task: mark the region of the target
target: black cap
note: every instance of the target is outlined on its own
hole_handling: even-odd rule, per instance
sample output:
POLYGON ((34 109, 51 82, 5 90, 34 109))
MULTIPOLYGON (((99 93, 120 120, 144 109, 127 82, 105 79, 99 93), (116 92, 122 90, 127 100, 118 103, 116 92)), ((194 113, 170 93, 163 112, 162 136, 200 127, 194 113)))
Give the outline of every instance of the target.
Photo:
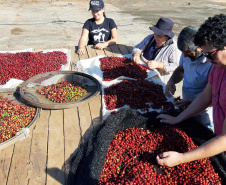
POLYGON ((104 8, 104 2, 101 0, 91 0, 90 2, 90 6, 89 10, 95 10, 99 11, 104 8))

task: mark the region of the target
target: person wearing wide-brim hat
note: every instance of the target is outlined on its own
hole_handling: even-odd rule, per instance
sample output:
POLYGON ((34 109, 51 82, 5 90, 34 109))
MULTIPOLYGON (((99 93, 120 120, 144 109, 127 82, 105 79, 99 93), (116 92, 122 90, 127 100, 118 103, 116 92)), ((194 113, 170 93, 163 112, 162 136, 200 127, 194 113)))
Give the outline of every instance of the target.
POLYGON ((163 82, 167 83, 167 82, 170 77, 172 73, 178 65, 179 64, 180 52, 177 48, 177 46, 173 39, 174 35, 174 32, 172 31, 174 24, 170 19, 166 18, 160 18, 155 26, 150 27, 150 28, 154 33, 155 34, 151 34, 146 37, 138 44, 133 48, 133 59, 135 62, 139 62, 141 60, 147 63, 147 66, 151 69, 157 69, 160 73, 162 77, 163 82))
POLYGON ((102 49, 106 47, 117 43, 118 40, 117 27, 113 19, 109 18, 106 17, 105 13, 104 4, 103 0, 91 0, 89 10, 91 10, 93 18, 87 20, 85 23, 83 27, 82 34, 78 44, 78 49, 77 53, 80 55, 84 55, 85 51, 85 47, 88 40, 88 45, 93 45, 97 49, 102 49))
POLYGON ((159 165, 169 166, 172 167, 182 163, 184 163, 214 156, 222 152, 226 153, 226 35, 226 14, 220 14, 208 18, 200 27, 198 31, 195 36, 194 43, 202 49, 202 54, 206 57, 206 61, 214 64, 214 66, 208 77, 208 82, 205 88, 202 93, 198 95, 192 103, 182 112, 176 117, 165 114, 161 114, 156 117, 163 123, 174 124, 179 123, 198 114, 208 107, 208 106, 212 105, 213 109, 213 115, 214 131, 217 136, 209 140, 198 147, 183 153, 174 151, 166 151, 157 156, 156 159, 159 165))

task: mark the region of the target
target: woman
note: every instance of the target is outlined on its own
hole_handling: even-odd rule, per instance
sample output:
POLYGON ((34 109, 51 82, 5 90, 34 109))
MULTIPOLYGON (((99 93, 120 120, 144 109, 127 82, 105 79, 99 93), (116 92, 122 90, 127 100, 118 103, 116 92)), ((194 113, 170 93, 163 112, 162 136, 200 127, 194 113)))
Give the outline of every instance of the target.
POLYGON ((91 0, 90 2, 90 6, 89 10, 93 11, 92 12, 93 18, 87 20, 84 25, 83 28, 81 37, 79 41, 77 54, 78 53, 80 55, 84 55, 85 51, 85 46, 88 39, 88 45, 93 45, 97 49, 102 49, 106 47, 117 43, 118 39, 117 31, 117 27, 113 19, 108 18, 107 19, 105 15, 104 2, 101 0, 91 0))
POLYGON ((160 115, 156 118, 160 118, 162 122, 171 124, 175 124, 180 122, 184 120, 197 114, 205 109, 212 103, 213 109, 213 116, 214 128, 216 135, 216 137, 208 141, 202 145, 195 149, 184 153, 180 153, 173 151, 165 152, 159 156, 157 156, 157 160, 158 164, 162 165, 166 165, 171 167, 179 164, 188 162, 196 160, 203 158, 210 157, 220 153, 226 151, 226 14, 220 14, 213 17, 208 18, 198 31, 195 38, 195 44, 201 47, 203 55, 206 56, 208 62, 215 64, 213 68, 209 75, 208 83, 206 87, 202 93, 191 103, 189 107, 176 117, 174 117, 167 115, 160 115))
POLYGON ((157 69, 163 77, 163 81, 166 83, 169 79, 172 73, 178 65, 179 61, 180 53, 175 42, 173 40, 174 34, 172 31, 174 23, 169 19, 165 18, 160 18, 155 26, 149 28, 155 33, 149 35, 142 40, 144 41, 142 41, 133 48, 133 60, 136 62, 140 61, 140 59, 144 62, 146 62, 149 68, 152 69, 157 69))

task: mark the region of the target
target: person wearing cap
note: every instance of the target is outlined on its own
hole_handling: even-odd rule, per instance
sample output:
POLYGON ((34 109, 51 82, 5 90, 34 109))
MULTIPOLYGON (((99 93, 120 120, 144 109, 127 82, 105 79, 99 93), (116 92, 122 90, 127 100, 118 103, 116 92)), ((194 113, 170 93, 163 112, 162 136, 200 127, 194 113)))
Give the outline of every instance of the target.
POLYGON ((155 26, 150 27, 150 28, 154 33, 155 34, 151 34, 146 37, 138 44, 134 47, 132 52, 133 56, 133 61, 138 62, 141 60, 146 63, 147 63, 147 66, 151 69, 157 69, 162 77, 163 82, 166 83, 169 79, 172 74, 172 73, 176 68, 177 67, 179 62, 180 52, 177 47, 175 41, 173 40, 174 34, 172 30, 174 24, 170 19, 166 18, 160 18, 155 26))
POLYGON ((194 101, 181 113, 175 117, 165 114, 161 114, 156 118, 159 118, 161 122, 172 124, 178 123, 195 115, 206 109, 211 103, 213 107, 213 115, 214 129, 216 136, 195 149, 182 153, 174 151, 170 151, 164 152, 156 158, 159 165, 164 165, 172 167, 179 164, 197 160, 204 158, 210 157, 226 151, 226 14, 220 14, 209 18, 202 24, 197 33, 195 37, 195 44, 202 48, 202 53, 206 58, 207 62, 211 62, 215 65, 209 75, 207 85, 203 92, 198 95, 194 101))
POLYGON ((78 49, 77 53, 80 55, 84 55, 85 51, 85 46, 88 40, 88 45, 93 45, 97 49, 102 49, 106 47, 117 43, 118 40, 117 27, 113 19, 109 18, 107 18, 105 14, 104 3, 102 0, 91 0, 90 2, 90 6, 89 10, 93 11, 92 12, 93 18, 87 20, 84 25, 83 28, 82 32, 81 37, 78 44, 78 49))
MULTIPOLYGON (((176 88, 175 84, 176 84, 183 80, 182 95, 183 99, 176 101, 175 104, 178 107, 182 109, 186 108, 205 88, 208 82, 208 76, 211 71, 213 67, 213 63, 206 62, 206 58, 202 53, 200 47, 196 46, 194 42, 195 36, 198 31, 199 27, 195 26, 188 26, 183 29, 180 33, 177 40, 177 45, 181 52, 182 52, 180 60, 179 65, 175 70, 172 75, 166 86, 165 91, 166 96, 171 97, 175 94, 176 88)), ((209 107, 201 113, 195 117, 198 121, 209 128, 213 129, 212 118, 212 107, 209 107)))

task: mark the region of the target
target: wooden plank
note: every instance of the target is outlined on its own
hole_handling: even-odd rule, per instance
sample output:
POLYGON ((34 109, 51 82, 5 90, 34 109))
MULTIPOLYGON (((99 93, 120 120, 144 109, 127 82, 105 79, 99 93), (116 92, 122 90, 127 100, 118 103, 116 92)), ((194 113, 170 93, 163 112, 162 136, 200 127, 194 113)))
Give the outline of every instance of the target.
POLYGON ((130 53, 125 45, 119 44, 117 44, 118 47, 122 55, 125 55, 130 54, 130 53))
MULTIPOLYGON (((64 109, 64 133, 65 151, 65 160, 66 164, 69 164, 66 162, 70 160, 70 156, 74 153, 78 146, 81 138, 81 132, 79 124, 78 113, 78 108, 76 107, 75 107, 68 109, 64 109)), ((69 167, 70 166, 66 165, 65 168, 68 173, 69 171, 69 167)), ((66 183, 64 184, 67 184, 67 175, 66 178, 66 183)))
POLYGON ((52 185, 65 184, 65 175, 63 171, 61 170, 64 163, 64 145, 63 126, 63 110, 51 110, 49 121, 49 131, 48 150, 47 169, 47 185, 52 185))
MULTIPOLYGON (((75 48, 74 50, 72 50, 71 58, 72 58, 71 62, 72 60, 71 65, 71 71, 75 71, 74 64, 79 60, 79 56, 76 52, 75 54, 76 50, 75 48)), ((72 47, 72 49, 73 49, 73 48, 72 47)))
POLYGON ((11 185, 18 184, 27 184, 27 180, 28 168, 30 162, 29 159, 31 143, 31 136, 29 136, 29 137, 21 141, 16 143, 15 146, 13 155, 10 169, 8 179, 7 184, 11 185))
POLYGON ((88 130, 88 132, 92 130, 92 121, 91 114, 88 103, 86 104, 80 105, 78 108, 79 112, 78 116, 79 120, 79 123, 81 130, 82 139, 87 138, 85 137, 89 135, 89 134, 85 132, 88 130), (86 133, 87 135, 84 134, 86 133))
POLYGON ((77 54, 78 48, 78 46, 75 46, 74 49, 75 54, 79 55, 77 54))
POLYGON ((12 146, 8 146, 8 147, 1 150, 0 151, 0 164, 1 172, 0 174, 1 184, 7 184, 7 180, 9 171, 10 170, 11 162, 13 154, 14 149, 14 145, 10 145, 12 146))
POLYGON ((126 45, 126 47, 129 53, 131 54, 133 49, 133 46, 126 45))
POLYGON ((70 156, 78 146, 80 139, 80 131, 78 115, 78 108, 76 107, 75 107, 68 109, 64 109, 64 131, 65 149, 65 159, 69 158, 70 156))
POLYGON ((92 58, 97 56, 94 46, 90 45, 88 45, 87 48, 87 50, 89 58, 92 58))
POLYGON ((76 48, 72 47, 67 48, 71 50, 71 59, 69 71, 72 71, 74 58, 76 57, 74 56, 78 54, 75 53, 75 49, 76 48))
POLYGON ((91 114, 92 124, 94 126, 98 125, 102 123, 102 112, 101 99, 101 95, 98 95, 93 101, 89 102, 89 106, 91 114))
POLYGON ((104 49, 105 55, 110 56, 114 56, 112 52, 110 47, 108 47, 104 49))
POLYGON ((28 169, 28 184, 31 185, 37 185, 42 184, 47 181, 46 180, 46 174, 47 156, 47 152, 48 132, 49 123, 50 111, 48 110, 42 110, 40 116, 37 120, 36 124, 32 132, 32 142, 30 156, 30 161, 28 169))
POLYGON ((96 49, 95 49, 98 57, 100 55, 105 55, 105 54, 104 50, 100 49, 102 50, 96 49))
POLYGON ((114 56, 122 56, 121 52, 117 46, 116 44, 111 46, 110 47, 114 56))

